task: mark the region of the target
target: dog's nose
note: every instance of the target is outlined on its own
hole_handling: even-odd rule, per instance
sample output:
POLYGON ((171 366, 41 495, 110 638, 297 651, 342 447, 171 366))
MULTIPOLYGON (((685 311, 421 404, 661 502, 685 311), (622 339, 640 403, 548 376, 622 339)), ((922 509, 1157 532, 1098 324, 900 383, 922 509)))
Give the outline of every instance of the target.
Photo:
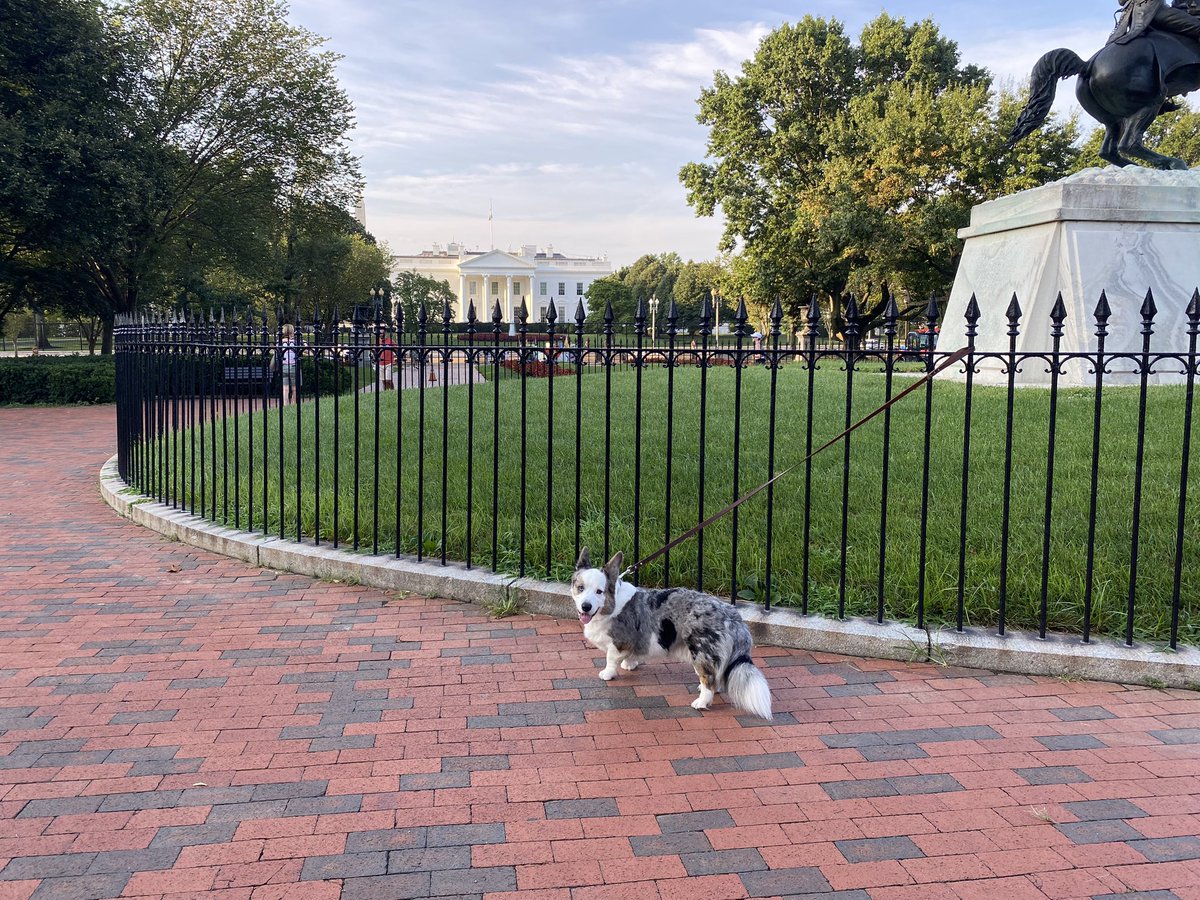
POLYGON ((592 608, 591 604, 584 602, 581 607, 584 613, 589 613, 592 608))

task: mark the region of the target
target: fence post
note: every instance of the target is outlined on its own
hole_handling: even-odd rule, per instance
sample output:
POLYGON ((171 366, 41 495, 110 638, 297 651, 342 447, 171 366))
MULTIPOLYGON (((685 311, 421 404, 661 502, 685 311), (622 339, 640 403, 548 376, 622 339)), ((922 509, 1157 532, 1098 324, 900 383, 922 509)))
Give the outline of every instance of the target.
POLYGON ((998 635, 1004 635, 1006 626, 1008 544, 1010 521, 1015 382, 1017 367, 1016 343, 1020 332, 1020 320, 1022 313, 1015 292, 1007 309, 1009 345, 1007 364, 1007 382, 1003 489, 998 609, 998 635))
POLYGON ((1148 383, 1151 368, 1150 349, 1154 320, 1157 310, 1152 293, 1148 288, 1141 310, 1141 319, 1142 348, 1139 365, 1139 401, 1131 535, 1130 570, 1126 606, 1125 645, 1133 646, 1133 624, 1136 588, 1138 574, 1142 492, 1144 473, 1146 415, 1148 383))
MULTIPOLYGON (((713 307, 709 292, 705 291, 703 296, 700 323, 701 348, 698 362, 700 373, 698 455, 697 523, 705 519, 705 472, 707 413, 707 378, 710 365, 709 346, 713 330, 713 307)), ((702 529, 696 536, 697 545, 696 590, 703 590, 704 533, 702 529)))
MULTIPOLYGON (((844 413, 844 426, 847 430, 852 423, 854 375, 856 366, 858 339, 860 328, 859 308, 855 296, 850 293, 845 311, 844 345, 841 355, 846 372, 846 383, 844 413)), ((842 443, 843 452, 841 518, 838 588, 838 619, 844 619, 846 606, 846 577, 848 549, 849 488, 851 472, 851 435, 847 433, 842 443)))
POLYGON ((807 327, 805 337, 808 369, 807 374, 806 416, 805 423, 805 481, 803 523, 802 572, 802 614, 807 615, 809 610, 810 592, 809 578, 810 568, 811 506, 813 434, 813 398, 815 374, 817 359, 816 341, 820 320, 820 309, 815 292, 810 298, 806 316, 807 327))
POLYGON ((555 335, 555 324, 557 320, 557 303, 551 302, 546 316, 547 328, 547 349, 546 353, 548 368, 547 403, 546 494, 546 524, 545 573, 547 578, 551 577, 552 565, 553 487, 554 449, 553 445, 554 427, 554 383, 555 369, 558 357, 555 335))
POLYGON ((886 405, 891 400, 893 388, 895 342, 899 312, 894 296, 890 292, 884 314, 884 333, 886 338, 883 442, 881 464, 881 486, 879 548, 876 601, 876 622, 882 625, 885 615, 885 590, 890 459, 891 407, 886 405))
POLYGON ((492 353, 493 363, 493 447, 492 464, 492 502, 491 565, 493 572, 498 569, 498 560, 499 440, 500 442, 499 426, 501 357, 501 348, 502 312, 498 299, 494 304, 492 313, 493 333, 492 353))
POLYGON ((1197 338, 1200 333, 1200 289, 1194 291, 1186 311, 1188 318, 1188 352, 1186 362, 1186 388, 1178 512, 1177 519, 1169 644, 1172 650, 1177 649, 1180 608, 1181 602, 1181 586, 1186 518, 1187 494, 1191 441, 1191 433, 1196 366, 1197 338))
POLYGON ((968 494, 970 465, 970 436, 972 420, 973 378, 975 371, 974 355, 978 323, 980 312, 976 297, 972 293, 965 312, 968 353, 966 359, 962 467, 960 500, 959 549, 956 625, 958 631, 962 633, 965 623, 965 600, 966 554, 968 527, 968 494))
MULTIPOLYGON (((777 295, 770 313, 770 384, 768 426, 768 479, 773 479, 775 474, 775 453, 777 389, 781 328, 783 317, 783 309, 777 295)), ((765 556, 765 581, 764 606, 769 610, 772 604, 774 482, 768 485, 767 494, 765 556)))
MULTIPOLYGON (((673 537, 672 531, 671 514, 672 481, 674 454, 673 450, 674 432, 674 380, 676 363, 676 346, 678 311, 673 295, 669 302, 666 319, 668 343, 666 361, 668 381, 667 390, 667 402, 664 519, 665 526, 664 543, 669 543, 673 537)), ((670 561, 670 551, 663 554, 664 584, 672 584, 670 561)), ((641 558, 637 553, 634 558, 641 558)))
MULTIPOLYGON (((744 355, 744 340, 749 335, 748 316, 744 299, 741 298, 735 316, 735 331, 736 339, 734 355, 735 373, 733 439, 732 457, 733 469, 732 499, 736 500, 740 495, 740 450, 743 366, 744 355)), ((736 604, 739 590, 738 562, 739 510, 736 506, 731 513, 731 602, 736 604)))
POLYGON ((604 550, 602 556, 606 561, 610 558, 611 538, 610 520, 611 516, 611 468, 606 462, 611 459, 611 388, 613 360, 614 313, 610 299, 606 304, 603 333, 604 333, 605 397, 605 416, 604 420, 605 438, 604 521, 604 550))
MULTIPOLYGON (((477 323, 477 315, 473 299, 468 305, 467 316, 467 327, 468 345, 465 369, 468 403, 467 415, 466 470, 466 519, 465 542, 465 565, 469 570, 472 566, 472 548, 474 497, 473 493, 474 477, 474 386, 476 366, 475 334, 477 323)), ((397 553, 399 553, 399 543, 397 543, 397 553)))
MULTIPOLYGON (((644 340, 646 329, 647 303, 643 298, 636 302, 634 317, 635 349, 634 369, 635 379, 635 399, 634 422, 635 433, 634 446, 633 519, 633 560, 641 559, 640 541, 642 465, 643 415, 643 371, 645 367, 644 340)), ((640 570, 633 574, 634 584, 640 584, 641 575, 640 570)), ((654 336, 650 335, 652 346, 654 336)))
POLYGON ((1042 561, 1039 618, 1039 636, 1045 639, 1047 628, 1049 575, 1051 544, 1051 527, 1053 507, 1054 465, 1055 456, 1058 385, 1061 365, 1060 352, 1066 314, 1066 309, 1060 292, 1051 311, 1051 337, 1052 341, 1048 427, 1045 499, 1043 521, 1042 561))
MULTIPOLYGON (((934 378, 929 378, 925 384, 924 428, 919 550, 918 559, 919 570, 918 574, 917 627, 924 628, 925 599, 927 568, 929 488, 931 455, 932 395, 934 378)), ((936 343, 934 339, 939 310, 936 295, 931 294, 925 311, 928 331, 930 338, 927 361, 927 371, 932 371, 935 365, 936 343)))
POLYGON ((579 558, 581 547, 581 512, 582 398, 583 368, 585 364, 584 334, 586 318, 583 300, 579 298, 575 314, 575 372, 576 376, 575 393, 575 470, 574 497, 575 523, 572 562, 579 558))

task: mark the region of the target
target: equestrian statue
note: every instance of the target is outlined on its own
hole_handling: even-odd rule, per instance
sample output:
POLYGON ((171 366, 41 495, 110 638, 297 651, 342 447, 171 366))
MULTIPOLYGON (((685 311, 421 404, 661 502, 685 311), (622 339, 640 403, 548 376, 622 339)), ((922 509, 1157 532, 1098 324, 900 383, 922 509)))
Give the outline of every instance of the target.
POLYGON ((1099 156, 1116 166, 1125 166, 1135 159, 1157 168, 1188 169, 1184 160, 1154 152, 1142 143, 1146 130, 1160 113, 1179 108, 1167 99, 1200 89, 1200 8, 1194 0, 1123 0, 1115 28, 1104 47, 1086 62, 1070 49, 1054 49, 1040 58, 1032 70, 1029 100, 1009 136, 1009 147, 1043 125, 1054 100, 1057 80, 1078 75, 1076 94, 1081 107, 1106 128, 1099 156))

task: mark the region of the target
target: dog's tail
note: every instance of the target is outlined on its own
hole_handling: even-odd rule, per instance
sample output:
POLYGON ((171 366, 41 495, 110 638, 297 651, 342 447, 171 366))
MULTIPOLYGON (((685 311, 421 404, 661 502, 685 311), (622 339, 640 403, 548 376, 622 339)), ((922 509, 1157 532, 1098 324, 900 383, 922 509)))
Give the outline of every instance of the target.
POLYGON ((732 662, 726 672, 726 693, 729 700, 737 707, 767 720, 772 720, 772 702, 768 684, 763 674, 753 663, 748 655, 743 654, 732 662))

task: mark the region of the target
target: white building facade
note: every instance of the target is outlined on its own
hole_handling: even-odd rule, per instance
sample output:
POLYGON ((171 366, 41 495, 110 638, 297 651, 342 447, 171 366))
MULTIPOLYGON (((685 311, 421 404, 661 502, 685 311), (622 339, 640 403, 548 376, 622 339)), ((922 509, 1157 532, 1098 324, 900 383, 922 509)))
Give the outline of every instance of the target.
POLYGON ((456 295, 455 314, 457 321, 466 322, 469 306, 473 303, 478 321, 490 322, 495 305, 499 302, 504 323, 515 322, 514 312, 524 301, 531 324, 545 320, 553 303, 558 322, 573 321, 579 301, 587 308, 586 294, 592 282, 612 273, 613 267, 607 257, 569 256, 555 251, 552 245, 544 249, 525 244, 520 251, 468 250, 458 243, 450 243, 443 248, 439 244, 417 254, 393 256, 394 272, 408 271, 445 282, 456 295))

